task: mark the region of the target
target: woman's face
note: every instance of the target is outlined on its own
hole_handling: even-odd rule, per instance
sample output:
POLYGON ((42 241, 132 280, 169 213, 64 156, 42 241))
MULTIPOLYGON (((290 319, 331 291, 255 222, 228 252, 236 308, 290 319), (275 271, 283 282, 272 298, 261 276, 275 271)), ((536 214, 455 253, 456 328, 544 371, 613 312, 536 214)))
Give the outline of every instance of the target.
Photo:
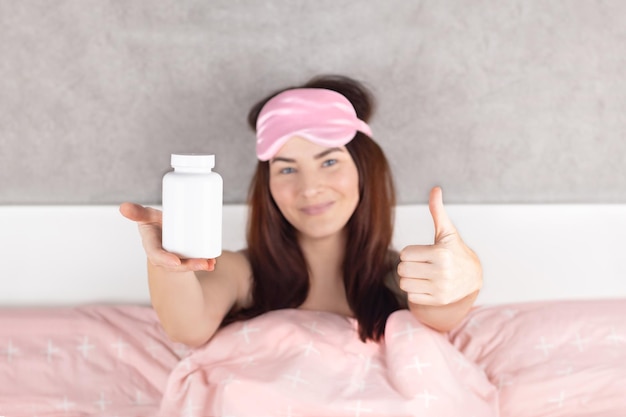
POLYGON ((294 137, 289 140, 270 161, 270 191, 278 207, 287 220, 299 231, 301 238, 323 238, 335 235, 342 231, 358 205, 359 199, 359 181, 357 167, 345 146, 329 148, 318 145, 299 137, 294 137))

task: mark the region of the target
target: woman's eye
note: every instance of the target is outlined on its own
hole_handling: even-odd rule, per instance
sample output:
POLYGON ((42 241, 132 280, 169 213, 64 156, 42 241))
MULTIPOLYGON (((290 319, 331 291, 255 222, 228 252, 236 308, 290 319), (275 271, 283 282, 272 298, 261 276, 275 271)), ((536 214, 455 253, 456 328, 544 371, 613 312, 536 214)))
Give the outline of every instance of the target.
POLYGON ((338 161, 335 159, 330 159, 325 161, 324 160, 323 166, 331 166, 337 163, 338 161))
POLYGON ((287 167, 280 169, 279 173, 282 174, 289 174, 295 172, 295 169, 291 167, 287 167))

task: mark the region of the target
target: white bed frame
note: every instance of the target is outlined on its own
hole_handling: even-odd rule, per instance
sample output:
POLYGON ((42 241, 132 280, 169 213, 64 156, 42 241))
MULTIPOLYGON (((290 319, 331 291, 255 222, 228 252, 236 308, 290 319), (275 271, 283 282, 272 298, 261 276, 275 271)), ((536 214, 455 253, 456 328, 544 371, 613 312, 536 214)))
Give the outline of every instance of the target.
MULTIPOLYGON (((478 253, 483 263, 485 284, 477 304, 497 304, 527 301, 626 297, 626 205, 447 205, 447 210, 467 244, 478 253)), ((149 304, 146 274, 146 262, 135 224, 120 216, 117 206, 0 206, 0 306, 64 306, 95 303, 149 304)), ((397 207, 395 245, 399 249, 408 244, 432 244, 433 232, 432 220, 425 204, 397 207)), ((242 205, 227 205, 224 209, 224 249, 241 249, 244 245, 246 207, 242 205)))

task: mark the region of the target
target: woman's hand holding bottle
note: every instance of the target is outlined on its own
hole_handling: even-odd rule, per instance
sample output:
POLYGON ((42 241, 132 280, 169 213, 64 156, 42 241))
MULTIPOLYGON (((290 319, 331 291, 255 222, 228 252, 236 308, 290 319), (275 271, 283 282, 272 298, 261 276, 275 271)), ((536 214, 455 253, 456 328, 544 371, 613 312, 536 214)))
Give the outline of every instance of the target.
POLYGON ((128 219, 137 223, 142 242, 143 247, 149 262, 153 265, 174 272, 199 271, 203 270, 208 271, 212 271, 215 266, 215 259, 183 259, 176 255, 163 249, 162 244, 162 211, 132 203, 122 203, 119 209, 122 215, 128 219))

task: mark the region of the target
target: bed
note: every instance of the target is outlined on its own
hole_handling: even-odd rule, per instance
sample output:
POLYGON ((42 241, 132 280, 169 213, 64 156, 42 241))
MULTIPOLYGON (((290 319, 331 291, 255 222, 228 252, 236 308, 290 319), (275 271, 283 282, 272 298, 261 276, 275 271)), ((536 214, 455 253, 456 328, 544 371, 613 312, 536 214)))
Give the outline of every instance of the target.
MULTIPOLYGON (((485 284, 475 308, 459 326, 447 334, 438 334, 414 321, 407 311, 395 312, 388 321, 384 344, 356 342, 354 321, 330 314, 285 309, 223 328, 208 345, 194 350, 168 340, 150 307, 143 254, 135 225, 120 216, 116 206, 0 206, 0 250, 3 268, 0 280, 0 417, 85 416, 122 417, 139 416, 386 416, 583 416, 624 417, 626 411, 626 266, 623 260, 626 231, 626 205, 448 205, 447 211, 467 243, 478 253, 483 263, 485 284)), ((397 207, 394 246, 432 242, 432 223, 426 205, 407 205, 397 207)), ((238 249, 244 246, 245 206, 227 205, 224 212, 224 248, 238 249)))

